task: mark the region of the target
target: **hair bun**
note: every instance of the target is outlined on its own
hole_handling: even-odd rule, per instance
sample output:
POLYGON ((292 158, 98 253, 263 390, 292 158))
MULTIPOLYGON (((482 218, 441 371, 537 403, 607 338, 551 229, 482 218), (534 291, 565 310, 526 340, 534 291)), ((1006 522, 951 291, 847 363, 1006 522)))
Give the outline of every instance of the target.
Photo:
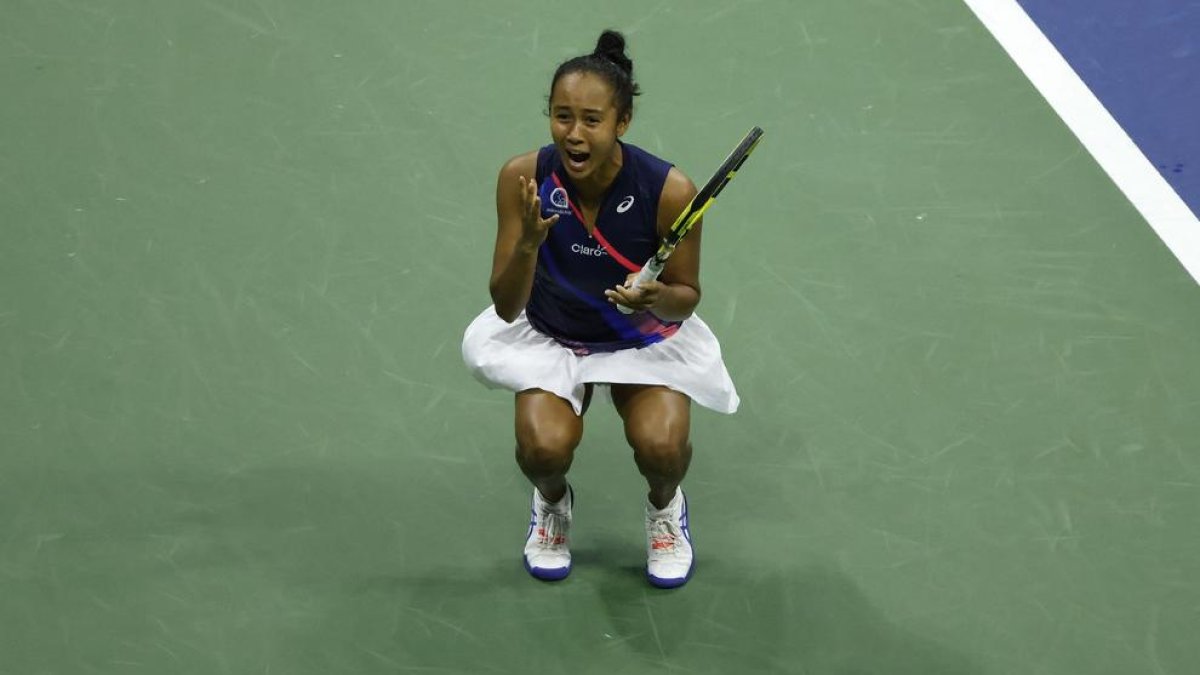
POLYGON ((612 30, 604 30, 598 39, 593 55, 610 60, 628 75, 632 76, 633 65, 631 60, 625 53, 626 42, 624 37, 620 32, 612 30))

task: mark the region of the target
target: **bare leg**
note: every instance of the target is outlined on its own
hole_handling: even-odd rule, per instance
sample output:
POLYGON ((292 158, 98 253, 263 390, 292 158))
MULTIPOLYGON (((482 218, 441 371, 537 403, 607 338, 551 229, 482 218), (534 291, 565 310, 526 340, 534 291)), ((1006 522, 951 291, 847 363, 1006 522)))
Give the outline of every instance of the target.
POLYGON ((522 471, 548 502, 557 502, 566 494, 566 475, 573 460, 574 451, 582 438, 583 421, 581 416, 576 415, 569 402, 544 390, 535 389, 521 392, 516 395, 515 415, 516 445, 516 460, 522 471))
POLYGON ((633 451, 638 468, 649 484, 648 499, 654 507, 661 509, 668 505, 686 474, 692 455, 692 447, 689 439, 690 425, 690 397, 662 386, 613 384, 612 390, 617 409, 624 422, 626 438, 633 451))

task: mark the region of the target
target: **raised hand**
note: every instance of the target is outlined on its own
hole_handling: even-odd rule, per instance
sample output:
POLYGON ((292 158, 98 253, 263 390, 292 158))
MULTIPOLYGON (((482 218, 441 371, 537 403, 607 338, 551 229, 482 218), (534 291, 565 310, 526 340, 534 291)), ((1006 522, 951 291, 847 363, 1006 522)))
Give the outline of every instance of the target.
POLYGON ((541 218, 541 202, 537 190, 537 184, 535 180, 519 176, 519 189, 521 194, 522 240, 526 245, 535 248, 541 245, 547 237, 549 229, 560 219, 556 213, 549 218, 541 218))

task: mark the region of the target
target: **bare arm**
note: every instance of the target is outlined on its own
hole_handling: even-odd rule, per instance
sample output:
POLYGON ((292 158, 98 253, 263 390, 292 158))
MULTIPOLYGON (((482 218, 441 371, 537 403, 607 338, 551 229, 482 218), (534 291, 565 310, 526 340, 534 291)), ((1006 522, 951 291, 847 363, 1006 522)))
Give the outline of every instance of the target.
POLYGON ((507 322, 513 322, 528 303, 533 281, 538 249, 546 237, 549 229, 558 219, 557 214, 548 219, 541 219, 540 203, 535 179, 537 151, 518 156, 508 161, 500 171, 496 195, 498 226, 489 289, 497 314, 507 322))

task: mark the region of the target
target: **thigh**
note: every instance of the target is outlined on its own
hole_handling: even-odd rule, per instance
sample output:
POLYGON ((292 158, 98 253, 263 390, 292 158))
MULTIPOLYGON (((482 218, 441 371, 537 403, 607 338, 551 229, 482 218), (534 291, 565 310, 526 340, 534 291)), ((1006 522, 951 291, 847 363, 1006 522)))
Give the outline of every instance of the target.
MULTIPOLYGON (((573 449, 581 439, 583 430, 583 421, 581 416, 575 414, 570 402, 552 393, 539 389, 531 389, 517 393, 515 399, 515 426, 518 443, 524 446, 547 446, 573 449)), ((584 399, 585 409, 591 398, 591 385, 589 385, 584 399)))
POLYGON ((627 437, 633 445, 646 440, 685 442, 689 434, 691 399, 686 395, 664 386, 654 385, 612 384, 611 388, 613 401, 620 416, 624 422, 627 437))

